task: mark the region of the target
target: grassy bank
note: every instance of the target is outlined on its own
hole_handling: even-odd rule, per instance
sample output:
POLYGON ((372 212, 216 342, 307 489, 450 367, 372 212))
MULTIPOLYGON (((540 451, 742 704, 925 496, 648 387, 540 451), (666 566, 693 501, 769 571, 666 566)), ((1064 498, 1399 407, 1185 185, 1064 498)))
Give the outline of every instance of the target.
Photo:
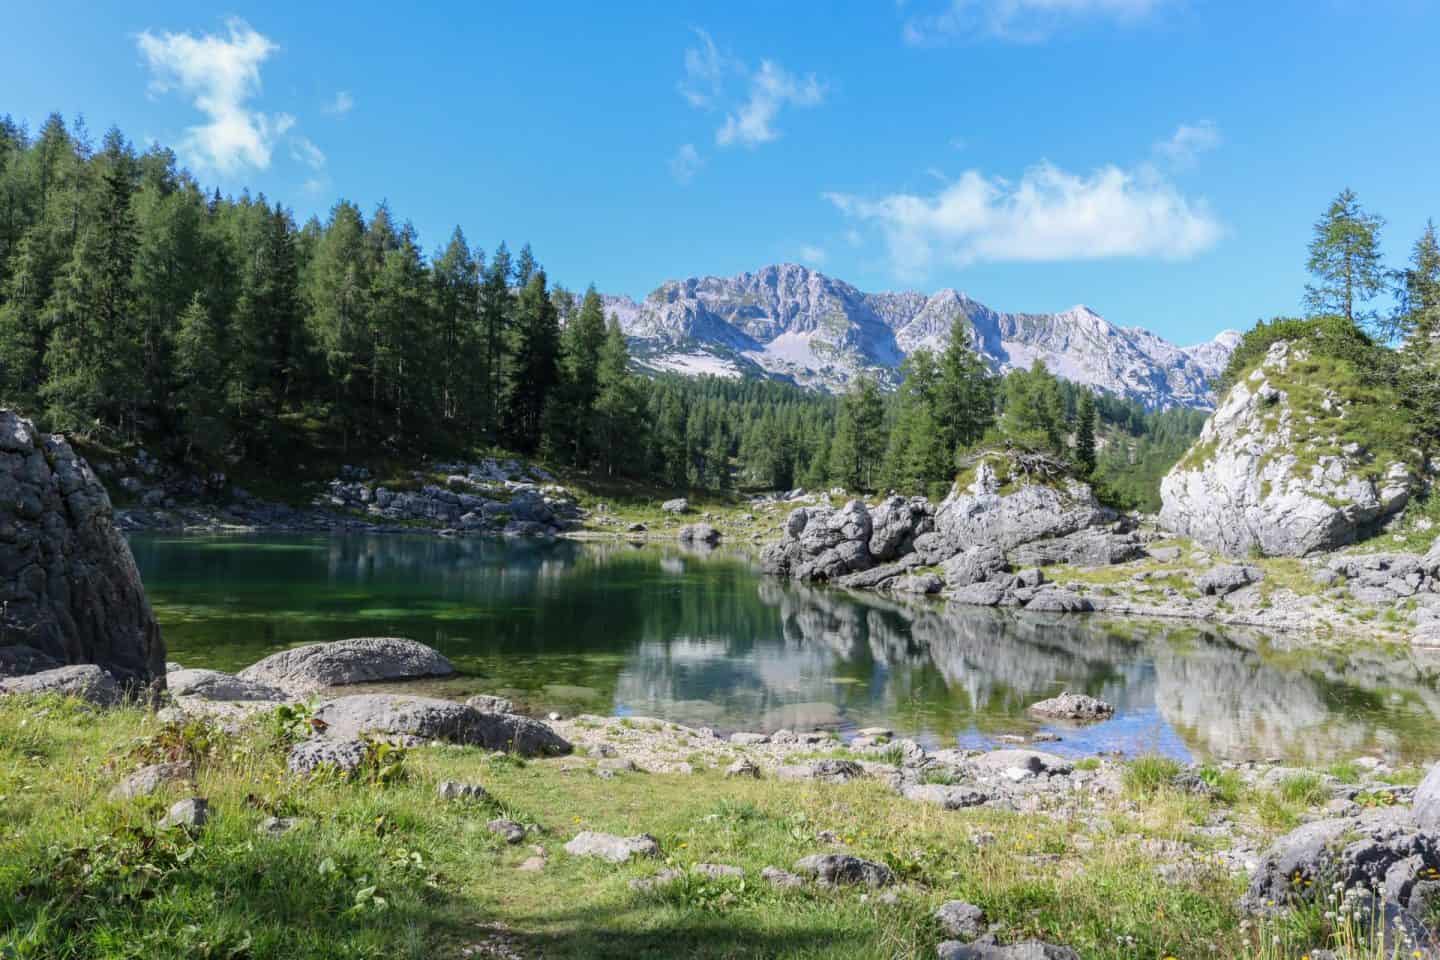
POLYGON ((298 780, 283 772, 289 731, 267 717, 231 735, 203 722, 169 727, 138 708, 98 713, 71 701, 6 698, 0 709, 0 956, 102 958, 701 957, 930 958, 943 934, 930 914, 943 901, 962 898, 983 907, 1004 942, 1034 937, 1072 946, 1087 958, 1296 957, 1328 936, 1318 913, 1267 926, 1244 925, 1235 903, 1245 881, 1220 862, 1228 832, 1204 828, 1224 818, 1261 837, 1292 827, 1324 794, 1317 773, 1261 789, 1244 785, 1229 771, 1205 771, 1215 794, 1206 798, 1172 788, 1173 763, 1147 758, 1118 771, 1120 794, 1044 816, 979 808, 956 814, 902 800, 877 783, 827 784, 729 778, 703 765, 692 776, 625 773, 602 779, 589 757, 525 762, 471 748, 430 747, 383 759, 359 780, 298 780), (652 860, 619 867, 566 855, 563 843, 585 829, 656 836, 671 867, 718 862, 744 868, 744 880, 693 876, 647 892, 629 885, 665 865, 652 860), (834 848, 888 863, 901 878, 893 896, 853 889, 774 889, 759 878, 761 869, 834 848), (109 800, 111 786, 141 763, 184 758, 198 763, 197 784, 136 800, 109 800), (210 799, 211 820, 199 831, 155 826, 171 801, 195 793, 210 799), (474 803, 439 800, 435 785, 446 778, 484 784, 490 798, 474 803), (512 847, 486 829, 488 819, 504 815, 528 826, 526 842, 512 847), (275 837, 259 832, 268 817, 294 817, 296 827, 275 837))

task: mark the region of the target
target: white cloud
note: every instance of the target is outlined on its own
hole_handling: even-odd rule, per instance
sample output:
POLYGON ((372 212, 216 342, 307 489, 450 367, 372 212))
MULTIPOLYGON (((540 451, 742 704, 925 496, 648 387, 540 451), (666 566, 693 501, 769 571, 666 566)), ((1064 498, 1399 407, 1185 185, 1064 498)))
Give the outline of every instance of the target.
POLYGON ((777 139, 780 134, 773 125, 781 109, 788 104, 801 107, 815 106, 824 101, 825 89, 812 73, 802 79, 789 73, 773 61, 765 60, 750 78, 749 98, 726 117, 725 124, 716 132, 716 142, 722 146, 737 144, 752 147, 777 139))
POLYGON ((307 165, 317 171, 325 167, 327 159, 322 150, 306 137, 297 136, 291 139, 291 154, 294 159, 307 165))
POLYGON ((1127 171, 1110 164, 1087 176, 1069 173, 1046 162, 1028 169, 1017 183, 990 177, 971 169, 933 195, 896 194, 872 200, 835 192, 823 195, 848 217, 877 226, 884 235, 894 271, 903 278, 922 278, 937 262, 961 267, 978 262, 1091 260, 1120 257, 1186 259, 1214 246, 1223 230, 1203 200, 1188 199, 1149 165, 1127 171))
POLYGON ((679 91, 692 107, 707 108, 713 105, 723 94, 727 74, 743 70, 743 65, 721 53, 708 32, 698 28, 694 30, 700 45, 686 49, 684 58, 685 76, 679 85, 679 91))
POLYGON ((670 161, 670 167, 671 173, 675 180, 682 184, 690 182, 703 164, 703 160, 693 144, 687 143, 680 147, 670 161))
POLYGON ((1203 121, 1196 124, 1180 124, 1171 137, 1154 145, 1155 153, 1177 167, 1184 168, 1192 166, 1196 161, 1199 155, 1214 149, 1220 145, 1222 141, 1218 127, 1211 121, 1203 121))
POLYGON ((816 266, 823 266, 827 258, 827 253, 823 248, 813 245, 801 245, 799 252, 800 259, 804 262, 816 266))
POLYGON ((1148 16, 1169 0, 947 0, 945 7, 937 13, 912 17, 904 25, 904 38, 909 43, 920 46, 941 44, 965 37, 987 34, 1015 41, 1032 42, 1042 40, 1069 23, 1091 18, 1106 19, 1121 22, 1132 22, 1148 16))
POLYGON ((279 47, 237 17, 226 21, 227 35, 172 33, 154 34, 146 30, 137 37, 137 45, 151 72, 151 89, 158 94, 176 90, 191 98, 194 106, 208 118, 207 122, 188 128, 182 147, 195 163, 228 174, 248 168, 268 169, 275 142, 295 124, 295 118, 286 113, 267 114, 251 109, 247 104, 261 89, 260 65, 279 47))
POLYGON ((318 176, 307 179, 301 186, 308 193, 313 195, 320 194, 328 188, 329 184, 328 178, 322 176, 318 176))
POLYGON ((354 108, 355 102, 353 96, 349 91, 341 90, 336 93, 333 99, 323 107, 325 113, 336 115, 343 115, 348 113, 354 108))

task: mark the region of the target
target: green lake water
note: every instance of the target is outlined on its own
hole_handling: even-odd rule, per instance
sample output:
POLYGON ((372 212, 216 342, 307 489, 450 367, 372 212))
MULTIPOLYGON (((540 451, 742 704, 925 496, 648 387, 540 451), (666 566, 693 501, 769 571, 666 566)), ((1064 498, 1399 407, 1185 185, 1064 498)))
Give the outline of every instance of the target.
POLYGON ((1400 760, 1432 759, 1440 727, 1440 658, 1420 652, 1359 648, 1343 653, 1287 650, 1252 632, 1174 624, 1118 624, 1091 617, 1036 617, 929 602, 911 605, 764 578, 745 555, 690 553, 675 547, 398 536, 208 538, 135 535, 131 544, 174 662, 233 671, 291 645, 369 635, 406 636, 434 646, 451 658, 461 674, 421 688, 441 697, 486 692, 514 695, 529 710, 653 716, 722 730, 837 729, 884 725, 933 745, 980 745, 1006 733, 1058 732, 1060 752, 1159 751, 1181 757, 1335 759, 1380 751, 1400 760), (1025 706, 1066 689, 1098 695, 1118 706, 1115 719, 1083 729, 1039 725, 1025 717, 1025 706))

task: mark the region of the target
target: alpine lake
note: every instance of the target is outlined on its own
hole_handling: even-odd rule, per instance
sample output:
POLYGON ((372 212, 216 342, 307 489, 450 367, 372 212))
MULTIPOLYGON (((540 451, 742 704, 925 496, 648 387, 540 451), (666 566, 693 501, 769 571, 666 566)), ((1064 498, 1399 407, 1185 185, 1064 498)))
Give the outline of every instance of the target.
POLYGON ((432 645, 449 657, 460 672, 451 679, 402 686, 407 691, 456 698, 483 692, 512 696, 526 711, 647 716, 726 732, 886 727, 930 746, 985 747, 1008 735, 1057 734, 1043 749, 1065 754, 1160 753, 1186 760, 1280 759, 1317 764, 1380 752, 1401 763, 1429 758, 1440 730, 1440 651, 1359 645, 1319 648, 1296 639, 1197 623, 1106 620, 1092 615, 1033 615, 920 600, 903 602, 765 578, 752 554, 626 543, 442 538, 426 535, 197 537, 136 534, 130 543, 167 641, 170 661, 233 672, 288 646, 360 636, 404 636, 432 645), (1085 727, 1040 723, 1026 715, 1028 705, 1066 690, 1094 694, 1116 705, 1113 719, 1085 727))

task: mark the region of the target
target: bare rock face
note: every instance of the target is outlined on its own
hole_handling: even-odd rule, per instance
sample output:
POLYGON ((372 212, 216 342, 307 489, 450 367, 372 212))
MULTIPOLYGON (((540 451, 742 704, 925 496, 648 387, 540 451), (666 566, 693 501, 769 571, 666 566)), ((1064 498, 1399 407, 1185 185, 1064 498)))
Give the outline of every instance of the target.
POLYGON ((128 545, 113 524, 110 499, 89 466, 60 435, 41 435, 31 422, 8 410, 0 410, 0 612, 0 663, 13 672, 33 672, 24 665, 52 666, 93 664, 110 673, 122 687, 135 690, 164 679, 165 647, 128 545))
POLYGON ((1404 507, 1416 482, 1404 462, 1379 462, 1374 451, 1340 435, 1341 425, 1357 423, 1366 416, 1394 416, 1394 412, 1361 409, 1321 383, 1308 383, 1303 367, 1310 356, 1305 348, 1282 341, 1272 345, 1261 365, 1233 387, 1204 427, 1194 446, 1162 481, 1161 524, 1212 549, 1239 557, 1256 550, 1269 556, 1300 556, 1343 546, 1357 539, 1366 529, 1404 507))

